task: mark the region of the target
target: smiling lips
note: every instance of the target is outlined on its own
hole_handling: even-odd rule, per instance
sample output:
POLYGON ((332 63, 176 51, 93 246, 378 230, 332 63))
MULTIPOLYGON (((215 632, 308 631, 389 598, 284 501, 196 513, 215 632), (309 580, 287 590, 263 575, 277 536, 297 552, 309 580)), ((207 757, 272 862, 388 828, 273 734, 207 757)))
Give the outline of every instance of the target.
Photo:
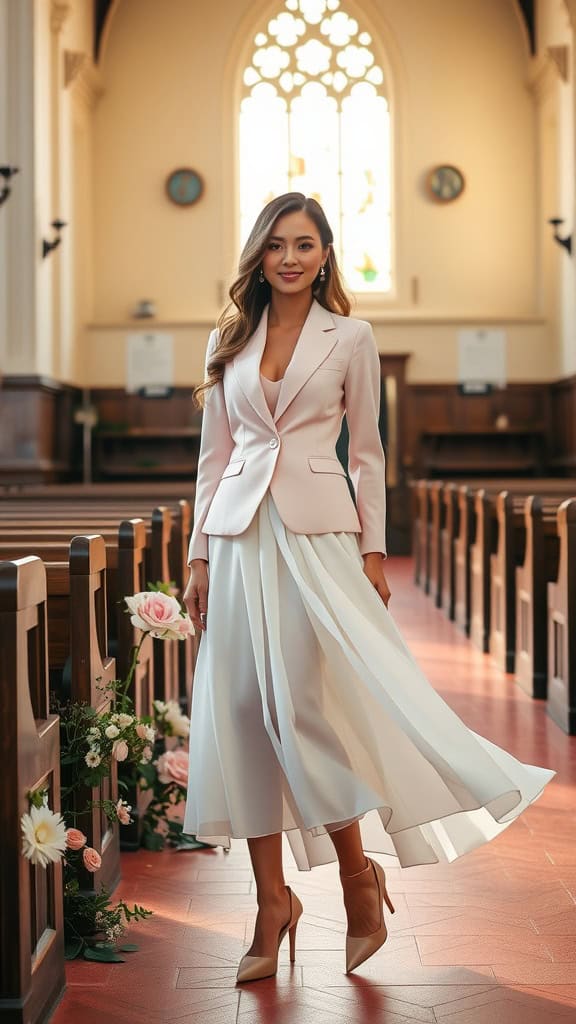
POLYGON ((288 281, 292 281, 296 280, 301 276, 301 272, 281 272, 280 275, 282 279, 288 281))

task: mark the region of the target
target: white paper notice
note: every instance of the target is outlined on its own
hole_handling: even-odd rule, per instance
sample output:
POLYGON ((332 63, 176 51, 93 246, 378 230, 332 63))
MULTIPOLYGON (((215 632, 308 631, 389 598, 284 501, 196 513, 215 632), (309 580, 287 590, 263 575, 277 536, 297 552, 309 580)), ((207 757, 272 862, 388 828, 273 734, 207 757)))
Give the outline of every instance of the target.
POLYGON ((506 386, 506 334, 504 330, 498 329, 464 329, 458 332, 458 351, 459 361, 458 378, 460 383, 475 382, 492 384, 502 387, 506 386))
POLYGON ((169 334, 160 332, 139 332, 127 334, 126 339, 126 390, 130 393, 137 392, 140 388, 172 387, 174 382, 173 336, 169 334))

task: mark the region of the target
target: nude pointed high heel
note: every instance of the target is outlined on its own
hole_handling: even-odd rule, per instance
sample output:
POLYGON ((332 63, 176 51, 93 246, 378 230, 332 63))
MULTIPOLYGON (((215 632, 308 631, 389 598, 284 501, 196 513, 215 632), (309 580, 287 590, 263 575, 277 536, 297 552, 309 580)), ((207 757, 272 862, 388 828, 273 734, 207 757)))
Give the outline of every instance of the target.
POLYGON ((281 943, 287 932, 289 933, 290 951, 290 961, 295 962, 295 940, 297 923, 303 911, 303 907, 299 899, 292 891, 289 886, 286 886, 290 901, 290 918, 288 922, 281 930, 279 934, 277 950, 274 956, 251 956, 247 954, 243 957, 238 968, 236 982, 243 982, 253 981, 272 976, 277 974, 278 954, 281 943))
POLYGON ((380 904, 380 923, 376 930, 365 936, 358 937, 352 936, 347 932, 346 937, 346 973, 351 972, 380 948, 386 940, 388 934, 383 912, 383 900, 392 914, 395 909, 386 890, 385 873, 380 864, 367 857, 368 862, 367 867, 354 875, 348 876, 341 875, 342 880, 353 878, 357 879, 363 876, 369 877, 369 873, 374 873, 378 888, 380 904))

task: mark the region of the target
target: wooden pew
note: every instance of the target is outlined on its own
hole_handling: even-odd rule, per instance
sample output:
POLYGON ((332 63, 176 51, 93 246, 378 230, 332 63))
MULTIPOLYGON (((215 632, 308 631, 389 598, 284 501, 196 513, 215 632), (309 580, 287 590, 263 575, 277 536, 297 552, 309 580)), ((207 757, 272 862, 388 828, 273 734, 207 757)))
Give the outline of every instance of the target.
POLYGON ((429 584, 428 591, 433 598, 436 607, 442 607, 442 578, 443 566, 442 553, 443 533, 445 526, 445 504, 443 498, 445 485, 443 481, 430 481, 429 485, 430 527, 428 542, 429 546, 428 564, 429 568, 429 584))
POLYGON ((489 555, 496 550, 497 530, 491 523, 491 517, 495 515, 494 504, 496 496, 503 488, 517 495, 527 496, 532 493, 539 494, 570 495, 574 489, 574 481, 556 479, 524 480, 519 479, 510 481, 497 480, 486 481, 482 487, 474 489, 468 484, 460 484, 458 491, 457 535, 454 545, 454 602, 456 623, 468 635, 472 635, 471 619, 474 614, 473 641, 483 650, 488 651, 490 591, 486 578, 489 574, 489 555), (481 490, 484 498, 477 499, 481 490), (488 519, 483 515, 486 508, 488 519))
POLYGON ((557 524, 557 508, 544 510, 544 502, 540 496, 532 496, 526 499, 524 511, 526 540, 523 564, 516 568, 516 643, 514 667, 516 681, 526 693, 535 698, 543 699, 547 698, 548 654, 547 589, 549 583, 555 581, 558 575, 559 543, 557 524))
MULTIPOLYGON (((106 600, 106 549, 101 536, 78 536, 71 540, 68 562, 46 562, 48 609, 48 643, 51 689, 59 699, 89 704, 101 713, 108 709, 111 697, 102 690, 115 678, 115 660, 108 656, 106 600)), ((102 864, 97 876, 88 872, 83 872, 82 889, 89 890, 105 885, 111 893, 120 879, 120 850, 118 825, 110 823, 103 811, 95 808, 82 822, 88 845, 96 849, 102 857, 102 864)), ((105 799, 118 800, 117 770, 103 782, 100 788, 78 793, 75 810, 83 810, 89 801, 105 799)), ((68 785, 68 780, 64 771, 62 785, 68 785)))
MULTIPOLYGON (((170 549, 172 530, 172 517, 169 509, 163 506, 154 509, 152 515, 151 543, 149 548, 148 579, 154 584, 159 581, 169 582, 171 578, 170 549)), ((181 641, 175 640, 166 641, 159 639, 153 639, 155 698, 166 701, 179 699, 179 662, 177 646, 181 641)))
MULTIPOLYGON (((497 541, 496 552, 490 555, 490 612, 489 651, 499 667, 506 672, 514 671, 516 640, 516 570, 524 563, 526 547, 526 497, 503 491, 496 498, 497 541)), ((554 525, 557 511, 563 497, 552 494, 540 497, 543 515, 554 525)), ((576 498, 576 481, 572 492, 576 498)))
POLYGON ((0 1021, 9 1024, 35 1024, 48 1019, 65 989, 61 864, 52 864, 46 869, 30 865, 21 854, 20 816, 29 809, 27 791, 43 788, 48 790, 50 808, 58 813, 60 805, 59 718, 49 712, 46 620, 46 576, 41 560, 31 557, 0 563, 0 674, 4 727, 0 732, 2 767, 0 787, 0 825, 2 837, 2 854, 0 858, 0 917, 2 932, 0 947, 0 1021))
POLYGON ((444 508, 442 516, 440 548, 441 552, 440 587, 440 604, 450 620, 455 620, 455 573, 456 539, 459 527, 458 486, 454 483, 449 483, 443 488, 442 497, 444 508))
POLYGON ((179 500, 184 492, 188 498, 193 500, 195 489, 195 482, 191 479, 175 482, 154 480, 150 481, 103 483, 90 483, 30 484, 0 483, 0 502, 5 498, 33 501, 37 500, 63 502, 71 499, 92 502, 96 499, 108 501, 123 498, 131 501, 135 498, 143 498, 153 504, 164 502, 168 498, 179 500))
POLYGON ((576 735, 576 499, 563 501, 558 511, 559 561, 557 580, 548 584, 548 690, 547 711, 551 718, 568 734, 576 735))
MULTIPOLYGON (((131 515, 124 501, 87 507, 85 502, 74 504, 73 499, 61 505, 54 499, 47 505, 5 499, 0 505, 0 538, 8 539, 10 532, 19 537, 24 522, 30 534, 34 523, 38 524, 37 539, 48 535, 50 530, 80 532, 92 531, 103 533, 105 528, 114 529, 120 520, 131 515)), ((173 580, 181 596, 188 579, 187 553, 191 529, 192 509, 189 501, 182 499, 167 507, 158 506, 152 513, 150 547, 146 565, 144 589, 148 581, 173 580)), ((179 699, 188 706, 195 661, 193 638, 187 638, 175 647, 156 640, 155 696, 161 699, 179 699)), ((137 512, 149 518, 149 502, 138 499, 131 503, 137 512)))
MULTIPOLYGON (((123 601, 124 596, 145 589, 146 563, 146 527, 142 520, 128 520, 121 523, 116 540, 109 539, 105 545, 108 569, 108 604, 109 610, 108 623, 114 638, 110 648, 116 659, 116 673, 119 678, 126 678, 132 659, 132 652, 141 635, 132 625, 123 601)), ((141 649, 130 692, 138 715, 152 715, 152 702, 154 698, 154 665, 152 639, 146 636, 141 649)), ((19 557, 22 553, 36 555, 46 562, 66 562, 68 555, 67 541, 35 541, 22 538, 16 542, 0 541, 0 558, 19 557)), ((133 807, 133 824, 122 828, 120 839, 122 849, 137 849, 140 843, 141 819, 151 795, 132 790, 126 797, 133 807)))
MULTIPOLYGON (((498 511, 504 516, 503 505, 498 506, 498 494, 503 489, 499 488, 481 488, 476 495, 474 505, 474 514, 476 522, 475 538, 472 547, 470 562, 471 579, 470 588, 470 637, 477 647, 484 652, 489 652, 492 609, 491 569, 495 563, 490 559, 497 554, 500 534, 499 530, 498 511)), ((512 499, 521 510, 521 504, 518 500, 532 493, 540 493, 547 499, 568 497, 573 495, 575 486, 574 481, 564 480, 537 480, 518 483, 513 491, 512 499)), ((499 560, 499 570, 503 579, 506 569, 506 558, 504 552, 499 560)), ((524 521, 521 513, 516 520, 517 528, 522 535, 524 521)), ((507 662, 513 668, 512 661, 502 653, 500 664, 503 668, 507 662)), ((496 652, 504 651, 504 641, 496 642, 496 652)), ((505 590, 499 605, 504 620, 503 602, 506 598, 505 590)), ((509 586, 513 587, 513 573, 508 573, 509 586)), ((513 547, 513 538, 508 534, 508 547, 513 547)), ((503 538, 502 551, 506 552, 506 538, 503 538)), ((513 647, 513 640, 508 634, 508 641, 513 647)))
MULTIPOLYGON (((142 589, 147 589, 147 582, 170 578, 170 566, 171 517, 168 508, 154 509, 146 547, 146 557, 142 575, 142 589)), ((53 541, 67 544, 76 529, 76 518, 67 523, 61 521, 47 524, 21 519, 18 527, 0 527, 0 549, 4 549, 9 542, 19 543, 19 538, 25 538, 28 548, 31 543, 42 544, 53 541)), ((154 663, 155 697, 163 700, 178 699, 178 659, 175 646, 179 641, 154 640, 154 663)), ((90 524, 90 528, 97 529, 108 545, 117 545, 118 523, 106 524, 96 522, 90 524)), ((122 593, 119 597, 128 596, 122 593)))
MULTIPOLYGON (((116 658, 116 671, 119 678, 125 678, 130 665, 132 648, 137 644, 139 637, 125 609, 123 597, 145 589, 146 582, 146 525, 141 519, 122 521, 116 535, 106 538, 108 601, 108 622, 110 641, 110 653, 116 658)), ((48 562, 62 562, 68 560, 68 535, 63 539, 40 540, 24 539, 5 541, 0 535, 0 558, 9 559, 20 557, 24 554, 33 554, 48 562)), ((151 715, 154 690, 154 675, 152 657, 152 645, 148 638, 142 649, 139 664, 135 673, 132 690, 136 713, 140 715, 151 715)))
POLYGON ((468 637, 470 633, 470 581, 471 577, 470 566, 471 550, 475 537, 476 522, 474 516, 474 499, 472 490, 467 485, 460 485, 458 489, 458 530, 454 546, 454 620, 468 637))
POLYGON ((413 490, 415 514, 413 522, 413 553, 415 569, 415 583, 428 593, 429 589, 429 582, 430 564, 429 560, 430 508, 428 480, 422 479, 414 482, 413 490))

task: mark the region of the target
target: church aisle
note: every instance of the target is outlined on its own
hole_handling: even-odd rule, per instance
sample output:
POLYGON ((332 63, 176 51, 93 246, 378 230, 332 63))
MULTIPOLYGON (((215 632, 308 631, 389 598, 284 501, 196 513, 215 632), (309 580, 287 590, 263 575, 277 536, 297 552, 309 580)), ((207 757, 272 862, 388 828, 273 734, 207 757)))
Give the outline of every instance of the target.
POLYGON ((235 968, 250 943, 256 908, 246 842, 234 841, 229 855, 219 849, 177 853, 123 855, 123 880, 117 895, 153 908, 156 915, 126 936, 141 947, 121 965, 74 963, 67 965, 68 990, 52 1018, 54 1024, 143 1024, 173 1021, 183 1024, 400 1024, 411 1021, 456 1024, 545 1024, 550 1021, 576 1021, 576 863, 574 858, 576 743, 547 718, 544 705, 530 699, 468 642, 412 583, 412 561, 393 557, 386 563, 393 596, 390 608, 412 650, 432 682, 468 725, 525 761, 555 768, 558 774, 542 796, 517 822, 490 844, 450 865, 386 870, 396 915, 387 917, 390 935, 384 947, 349 977, 344 974, 345 918, 335 863, 304 873, 287 866, 286 877, 301 899, 305 910, 297 931, 297 963, 289 964, 287 941, 282 947, 278 977, 236 988, 235 968))

